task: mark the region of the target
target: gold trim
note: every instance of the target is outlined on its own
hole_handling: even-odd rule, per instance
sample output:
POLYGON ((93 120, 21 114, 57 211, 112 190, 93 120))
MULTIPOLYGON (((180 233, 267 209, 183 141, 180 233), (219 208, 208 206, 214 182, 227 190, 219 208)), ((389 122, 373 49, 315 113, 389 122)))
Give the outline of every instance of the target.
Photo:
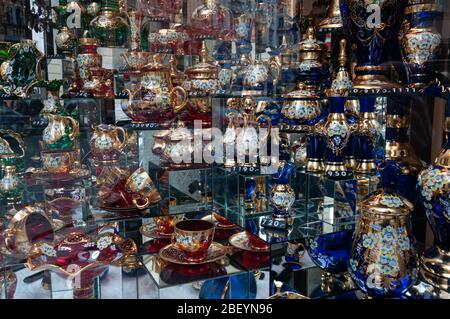
POLYGON ((427 3, 425 4, 418 4, 406 7, 404 13, 405 11, 405 15, 421 12, 423 11, 440 12, 442 11, 442 7, 439 5, 437 4, 427 3))

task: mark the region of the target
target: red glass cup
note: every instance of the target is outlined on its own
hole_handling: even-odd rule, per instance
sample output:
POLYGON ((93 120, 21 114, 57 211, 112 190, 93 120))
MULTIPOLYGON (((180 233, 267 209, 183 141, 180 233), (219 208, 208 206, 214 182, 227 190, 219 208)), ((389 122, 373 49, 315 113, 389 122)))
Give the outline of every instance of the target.
POLYGON ((173 241, 176 247, 183 251, 185 260, 193 263, 203 261, 206 257, 206 253, 212 242, 215 228, 213 223, 203 220, 197 220, 194 219, 190 220, 181 221, 175 224, 174 229, 173 241))

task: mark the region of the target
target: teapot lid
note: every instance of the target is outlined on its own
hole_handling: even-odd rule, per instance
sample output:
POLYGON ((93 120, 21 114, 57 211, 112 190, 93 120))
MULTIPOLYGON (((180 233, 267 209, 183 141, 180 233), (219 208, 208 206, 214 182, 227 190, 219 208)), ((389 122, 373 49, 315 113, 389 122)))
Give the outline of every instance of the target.
POLYGON ((209 54, 209 50, 207 48, 205 40, 204 42, 203 40, 200 55, 200 62, 186 70, 186 73, 189 77, 192 76, 203 74, 207 74, 212 78, 217 78, 218 76, 219 71, 219 67, 218 67, 210 62, 209 54))
POLYGON ((378 213, 389 215, 407 215, 412 211, 414 207, 412 203, 405 198, 395 192, 391 190, 382 188, 374 192, 363 200, 358 206, 360 207, 361 211, 367 212, 378 213))

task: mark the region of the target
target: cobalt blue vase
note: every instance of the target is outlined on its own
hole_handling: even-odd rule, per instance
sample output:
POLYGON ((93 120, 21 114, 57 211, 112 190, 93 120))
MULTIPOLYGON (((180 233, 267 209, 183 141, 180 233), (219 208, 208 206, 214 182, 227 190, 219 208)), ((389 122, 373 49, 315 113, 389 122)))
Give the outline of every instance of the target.
POLYGON ((450 107, 447 106, 446 131, 446 142, 443 149, 432 166, 422 172, 419 176, 419 184, 427 218, 433 232, 435 241, 435 246, 427 250, 421 258, 420 263, 420 272, 425 281, 437 288, 445 291, 450 292, 450 199, 449 201, 450 179, 450 107))
POLYGON ((351 45, 357 61, 357 66, 355 71, 357 76, 354 82, 354 88, 359 89, 381 89, 399 87, 399 85, 388 80, 385 75, 386 69, 383 65, 387 60, 390 47, 397 39, 403 19, 406 0, 341 0, 341 13, 344 30, 351 45))
POLYGON ((292 225, 292 219, 290 211, 295 201, 296 197, 295 193, 291 186, 289 185, 291 177, 295 170, 295 165, 289 162, 285 161, 280 161, 279 171, 274 175, 275 182, 271 188, 269 197, 271 205, 275 208, 272 214, 272 220, 286 221, 288 225, 292 225))
POLYGON ((372 174, 376 172, 376 152, 375 152, 377 136, 377 120, 375 112, 375 106, 376 98, 372 96, 359 97, 360 109, 358 120, 356 124, 355 135, 355 142, 356 146, 355 155, 357 164, 356 165, 355 172, 361 174, 372 174))
POLYGON ((323 134, 326 142, 325 163, 325 174, 328 178, 335 179, 346 179, 351 178, 351 172, 345 165, 344 158, 346 149, 348 145, 351 135, 351 128, 347 121, 344 111, 344 109, 347 98, 342 96, 328 96, 329 108, 329 112, 327 120, 324 125, 323 134))
POLYGON ((433 71, 430 64, 434 58, 437 50, 441 42, 441 35, 434 26, 434 23, 441 14, 442 7, 436 3, 416 4, 406 7, 405 12, 405 20, 403 24, 400 42, 403 60, 409 69, 409 74, 408 85, 411 87, 421 89, 427 86, 432 79, 431 75, 433 71))
POLYGON ((385 161, 379 165, 379 169, 395 170, 394 174, 383 174, 384 178, 395 178, 394 184, 394 188, 397 193, 406 198, 413 203, 416 203, 419 197, 417 187, 417 176, 423 169, 423 165, 421 161, 415 153, 409 141, 410 111, 408 98, 404 97, 393 97, 388 100, 386 113, 385 156, 385 161))

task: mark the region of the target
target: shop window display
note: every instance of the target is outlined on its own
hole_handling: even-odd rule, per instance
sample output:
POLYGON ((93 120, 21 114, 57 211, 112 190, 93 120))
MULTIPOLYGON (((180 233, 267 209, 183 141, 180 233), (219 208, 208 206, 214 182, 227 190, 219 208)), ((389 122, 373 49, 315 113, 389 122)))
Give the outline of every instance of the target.
POLYGON ((0 298, 147 299, 334 299, 347 298, 450 299, 450 224, 448 138, 450 117, 447 25, 450 3, 434 0, 176 0, 40 0, 22 5, 8 0, 0 9, 0 224, 0 298))

